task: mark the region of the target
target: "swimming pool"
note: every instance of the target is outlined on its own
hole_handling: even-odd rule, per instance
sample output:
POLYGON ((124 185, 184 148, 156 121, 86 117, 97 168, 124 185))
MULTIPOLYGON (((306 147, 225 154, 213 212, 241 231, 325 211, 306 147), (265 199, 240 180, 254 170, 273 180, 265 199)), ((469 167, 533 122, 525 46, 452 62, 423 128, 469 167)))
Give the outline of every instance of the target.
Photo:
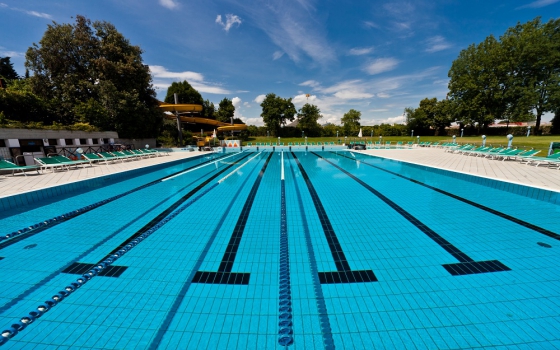
POLYGON ((89 190, 85 193, 37 203, 0 216, 1 233, 13 236, 0 242, 0 321, 10 339, 3 346, 10 348, 232 348, 268 349, 399 348, 560 348, 560 282, 557 274, 560 207, 551 197, 532 198, 522 191, 504 190, 402 163, 350 152, 283 152, 219 154, 188 160, 174 166, 89 190))

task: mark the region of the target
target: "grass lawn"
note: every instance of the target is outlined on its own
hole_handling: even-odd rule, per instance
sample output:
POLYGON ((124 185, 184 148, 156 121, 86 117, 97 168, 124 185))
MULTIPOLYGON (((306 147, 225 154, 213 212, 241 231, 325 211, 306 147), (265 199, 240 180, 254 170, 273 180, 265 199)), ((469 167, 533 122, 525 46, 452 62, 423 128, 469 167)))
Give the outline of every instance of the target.
MULTIPOLYGON (((540 156, 546 156, 551 142, 560 142, 560 135, 554 135, 552 136, 536 136, 522 137, 518 136, 514 137, 512 145, 517 148, 528 149, 532 148, 541 150, 540 156)), ((504 136, 488 136, 485 143, 489 146, 506 146, 509 140, 504 136)), ((420 136, 420 142, 452 142, 452 137, 446 136, 420 136)), ((457 143, 462 144, 469 143, 479 145, 483 144, 480 136, 456 137, 457 143)), ((393 143, 400 141, 406 142, 411 141, 417 142, 417 137, 408 137, 389 136, 381 138, 383 142, 390 141, 393 143)), ((243 143, 244 146, 250 141, 253 145, 257 142, 277 142, 278 139, 273 137, 250 137, 248 141, 243 143)), ((338 142, 337 137, 318 137, 314 138, 308 137, 307 142, 338 142)), ((357 137, 347 137, 346 142, 357 141, 379 141, 379 137, 364 137, 360 139, 357 137)), ((298 138, 281 138, 281 141, 286 145, 290 142, 303 142, 306 140, 300 137, 298 138)), ((345 137, 339 137, 341 144, 345 143, 345 137)))

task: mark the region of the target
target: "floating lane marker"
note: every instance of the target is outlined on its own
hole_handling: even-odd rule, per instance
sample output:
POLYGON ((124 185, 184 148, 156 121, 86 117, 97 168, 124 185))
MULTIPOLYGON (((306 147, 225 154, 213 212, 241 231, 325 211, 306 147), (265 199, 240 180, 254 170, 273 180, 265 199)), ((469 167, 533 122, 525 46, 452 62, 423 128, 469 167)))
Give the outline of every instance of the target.
POLYGON ((278 341, 279 345, 286 347, 293 344, 293 332, 292 313, 291 290, 290 275, 289 252, 286 203, 284 173, 284 160, 282 151, 281 156, 281 211, 280 234, 280 250, 279 273, 279 322, 278 341))
POLYGON ((423 223, 394 202, 366 183, 344 169, 327 159, 311 151, 311 153, 327 162, 360 184, 394 210, 415 226, 422 232, 442 248, 460 262, 458 263, 441 265, 453 276, 494 272, 508 271, 512 270, 498 260, 480 261, 475 261, 470 257, 423 223))
MULTIPOLYGON (((115 196, 106 199, 61 215, 30 226, 8 234, 0 236, 0 249, 2 249, 41 232, 47 229, 55 226, 61 223, 88 212, 96 208, 143 189, 159 183, 170 177, 176 176, 176 173, 151 182, 115 196)), ((196 165, 186 169, 188 170, 196 168, 200 168, 200 165, 196 165)), ((183 173, 186 171, 182 169, 179 173, 183 173)), ((208 162, 215 163, 214 159, 208 162)))
POLYGON ((304 234, 307 250, 309 260, 309 264, 317 309, 319 322, 323 339, 324 349, 327 350, 334 350, 335 348, 327 307, 320 280, 314 249, 302 199, 301 194, 295 172, 291 162, 290 163, 290 170, 293 181, 302 222, 302 226, 304 234))
POLYGON ((237 154, 233 154, 233 155, 223 158, 219 159, 215 161, 204 164, 197 167, 180 172, 174 175, 161 180, 162 182, 170 180, 182 175, 205 167, 214 164, 218 164, 218 163, 223 161, 228 158, 239 155, 237 154))
POLYGON ((377 282, 377 278, 372 270, 352 270, 345 255, 337 236, 319 197, 313 185, 303 167, 293 151, 292 156, 296 162, 304 179, 318 215, 324 233, 337 269, 337 271, 327 272, 318 272, 320 281, 323 284, 354 283, 373 282, 377 282))
MULTIPOLYGON (((38 306, 36 310, 32 310, 28 315, 21 318, 18 322, 3 330, 0 334, 0 346, 14 337, 50 309, 55 306, 72 293, 90 280, 96 276, 104 274, 106 269, 110 268, 112 264, 128 252, 166 224, 209 192, 214 188, 220 184, 216 182, 202 191, 204 187, 217 177, 234 165, 235 163, 226 167, 206 180, 188 193, 122 243, 101 260, 90 270, 60 291, 51 298, 38 306), (197 194, 201 189, 201 193, 197 194)), ((246 155, 237 161, 240 161, 249 155, 246 155)))
POLYGON ((227 175, 218 181, 218 183, 221 183, 234 174, 238 172, 238 171, 260 155, 261 155, 262 152, 260 152, 258 153, 243 164, 227 175))

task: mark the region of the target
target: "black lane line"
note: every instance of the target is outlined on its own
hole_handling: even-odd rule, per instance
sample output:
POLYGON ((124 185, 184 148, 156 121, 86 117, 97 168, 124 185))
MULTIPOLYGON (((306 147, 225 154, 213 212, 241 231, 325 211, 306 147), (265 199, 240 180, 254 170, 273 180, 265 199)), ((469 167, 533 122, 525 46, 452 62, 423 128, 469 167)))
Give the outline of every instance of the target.
POLYGON ((20 241, 26 239, 46 230, 71 219, 88 212, 94 209, 130 194, 159 183, 168 178, 200 166, 220 159, 225 157, 225 154, 223 156, 200 163, 153 181, 120 194, 95 203, 71 212, 46 220, 42 222, 0 237, 2 239, 11 239, 0 244, 0 250, 3 249, 20 241))
POLYGON ((497 260, 485 261, 475 261, 441 236, 405 210, 366 183, 344 169, 335 164, 329 160, 311 151, 311 153, 327 162, 360 184, 388 205, 425 234, 446 251, 459 261, 459 263, 453 264, 444 264, 443 267, 451 274, 455 276, 460 275, 474 274, 492 272, 508 271, 512 269, 497 260))
POLYGON ((110 257, 117 252, 127 245, 132 241, 154 226, 168 215, 189 199, 213 180, 226 171, 235 165, 242 160, 249 156, 249 154, 245 154, 245 155, 212 176, 197 186, 168 208, 141 228, 141 229, 124 241, 116 248, 111 251, 111 252, 98 262, 98 264, 106 259, 110 257))
POLYGON ((232 284, 249 285, 250 273, 237 273, 231 272, 242 237, 251 209, 254 199, 256 195, 262 179, 271 158, 274 152, 270 153, 257 178, 251 190, 236 224, 226 250, 220 264, 217 272, 209 271, 197 271, 193 279, 193 283, 222 284, 232 284))
POLYGON ((290 169, 298 202, 300 212, 302 220, 302 224, 309 258, 310 269, 312 276, 313 287, 314 291, 319 321, 323 338, 323 341, 325 350, 335 350, 334 342, 324 295, 322 289, 313 246, 309 228, 299 187, 292 165, 290 161, 290 169))
MULTIPOLYGON (((514 217, 491 208, 480 204, 459 196, 424 183, 391 171, 360 160, 361 163, 410 181, 414 183, 425 187, 460 201, 495 215, 520 225, 540 233, 557 240, 560 240, 560 234, 557 234, 551 231, 514 217)), ((355 161, 356 159, 341 154, 339 156, 347 158, 355 161)), ((337 154, 332 152, 330 153, 337 154)))
MULTIPOLYGON (((181 289, 174 301, 151 343, 148 349, 153 350, 157 349, 177 313, 179 308, 186 296, 193 282, 194 277, 196 273, 202 265, 220 230, 227 217, 229 212, 226 210, 221 213, 223 214, 215 226, 214 230, 210 236, 192 268, 181 289)), ((233 205, 248 181, 249 177, 248 175, 238 187, 237 185, 237 191, 231 198, 230 203, 224 208, 231 208, 233 205)))
POLYGON ((333 258, 338 271, 326 272, 318 272, 320 281, 323 284, 352 283, 376 282, 377 278, 372 270, 352 270, 346 258, 340 243, 319 197, 313 185, 303 167, 293 151, 292 155, 298 166, 307 186, 309 192, 311 196, 333 258))

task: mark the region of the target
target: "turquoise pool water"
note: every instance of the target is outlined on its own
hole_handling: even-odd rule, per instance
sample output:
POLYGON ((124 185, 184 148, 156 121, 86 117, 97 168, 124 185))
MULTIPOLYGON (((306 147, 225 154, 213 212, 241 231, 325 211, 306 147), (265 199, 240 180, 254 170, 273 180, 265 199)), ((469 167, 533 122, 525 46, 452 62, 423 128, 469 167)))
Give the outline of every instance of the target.
POLYGON ((80 194, 62 196, 0 214, 0 226, 5 237, 0 243, 0 323, 4 348, 183 349, 354 349, 560 348, 560 278, 558 273, 560 228, 560 206, 548 197, 535 200, 522 191, 504 190, 394 161, 344 151, 340 152, 251 152, 207 156, 115 183, 108 179, 107 184, 80 194))

